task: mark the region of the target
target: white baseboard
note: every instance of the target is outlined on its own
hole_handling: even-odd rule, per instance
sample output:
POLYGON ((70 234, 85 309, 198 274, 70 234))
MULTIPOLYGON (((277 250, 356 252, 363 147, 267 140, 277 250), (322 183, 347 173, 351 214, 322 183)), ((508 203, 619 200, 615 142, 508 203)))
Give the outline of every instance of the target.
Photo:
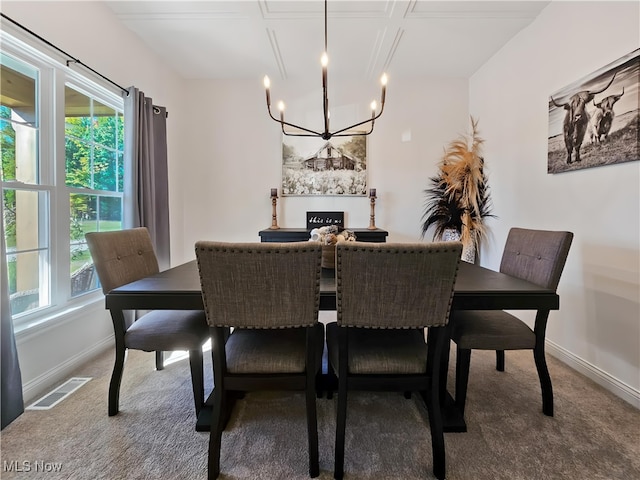
POLYGON ((626 384, 595 366, 547 339, 545 346, 548 353, 598 384, 640 410, 640 391, 626 384))
POLYGON ((32 380, 23 384, 23 396, 25 405, 30 403, 46 391, 72 374, 73 371, 106 350, 113 347, 114 343, 113 335, 106 338, 77 354, 69 358, 62 363, 53 367, 32 380))

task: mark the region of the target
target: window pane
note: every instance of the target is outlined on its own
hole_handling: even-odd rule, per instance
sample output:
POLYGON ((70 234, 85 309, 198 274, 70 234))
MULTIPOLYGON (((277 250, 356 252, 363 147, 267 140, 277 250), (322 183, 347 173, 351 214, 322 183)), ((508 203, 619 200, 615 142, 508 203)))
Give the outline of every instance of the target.
POLYGON ((49 304, 49 263, 48 235, 45 227, 48 198, 47 192, 42 192, 8 189, 3 189, 3 198, 5 235, 7 246, 7 262, 10 298, 13 315, 23 313, 35 308, 43 307, 49 304))
POLYGON ((124 192, 124 153, 118 153, 117 157, 118 161, 117 168, 117 192, 124 192))
POLYGON ((48 282, 41 282, 40 274, 44 271, 43 266, 49 264, 48 254, 47 250, 40 251, 10 254, 7 255, 7 262, 9 281, 9 294, 12 316, 24 313, 37 308, 43 307, 48 305, 48 291, 40 286, 48 284, 48 282))
POLYGON ((114 151, 106 149, 102 147, 96 146, 94 150, 93 177, 93 188, 99 190, 112 191, 116 191, 117 185, 117 176, 116 155, 114 151))
POLYGON ((100 212, 98 223, 99 229, 101 231, 122 230, 122 199, 119 197, 115 197, 101 196, 99 200, 100 212))
POLYGON ((91 140, 91 99, 85 95, 67 86, 65 88, 65 135, 74 137, 88 144, 91 140))
POLYGON ((70 247, 70 270, 71 296, 73 297, 97 288, 97 282, 92 260, 89 253, 84 237, 85 233, 90 232, 97 231, 97 196, 91 195, 72 194, 70 197, 70 226, 71 230, 70 247))
POLYGON ((47 233, 45 228, 40 226, 45 224, 46 218, 48 193, 44 192, 10 189, 3 189, 3 195, 5 235, 7 246, 7 252, 41 249, 48 247, 47 233))
POLYGON ((15 180, 35 185, 39 181, 37 157, 37 129, 36 90, 38 71, 5 55, 1 54, 0 77, 2 81, 0 112, 0 148, 2 160, 2 179, 6 181, 15 180))
POLYGON ((98 231, 117 230, 122 229, 122 200, 118 197, 98 196, 94 195, 72 194, 70 198, 71 213, 71 235, 70 250, 71 266, 70 270, 71 278, 71 295, 76 296, 94 289, 98 288, 98 281, 85 239, 85 234, 89 232, 98 231))
POLYGON ((124 119, 122 113, 118 112, 116 117, 117 119, 117 125, 116 129, 117 133, 117 144, 116 146, 117 150, 122 152, 124 149, 124 119))
POLYGON ((71 187, 84 188, 91 188, 90 161, 90 146, 75 138, 67 136, 65 140, 66 176, 66 184, 71 187))

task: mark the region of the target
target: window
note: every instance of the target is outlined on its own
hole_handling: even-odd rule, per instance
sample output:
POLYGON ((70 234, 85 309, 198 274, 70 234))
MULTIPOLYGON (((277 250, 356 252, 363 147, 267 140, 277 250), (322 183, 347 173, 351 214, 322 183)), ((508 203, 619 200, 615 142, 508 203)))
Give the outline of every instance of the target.
POLYGON ((120 96, 70 70, 61 64, 8 35, 2 33, 2 50, 0 54, 0 142, 2 195, 10 296, 13 317, 16 324, 82 303, 98 290, 99 285, 83 235, 90 231, 122 229, 123 187, 124 174, 123 151, 124 143, 123 102, 120 96))

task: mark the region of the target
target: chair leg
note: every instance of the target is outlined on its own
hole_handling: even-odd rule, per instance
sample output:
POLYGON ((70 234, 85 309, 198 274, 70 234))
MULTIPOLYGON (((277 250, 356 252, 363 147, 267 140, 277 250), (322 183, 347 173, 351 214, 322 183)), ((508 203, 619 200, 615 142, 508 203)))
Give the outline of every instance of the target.
POLYGON ((534 351, 534 358, 539 377, 542 393, 543 409, 543 413, 548 416, 554 416, 553 393, 552 384, 546 361, 544 347, 544 342, 538 342, 534 351))
POLYGON ((208 480, 214 480, 219 476, 220 470, 220 461, 221 439, 225 420, 223 418, 226 406, 224 401, 226 394, 218 385, 214 388, 213 397, 212 418, 210 430, 208 457, 208 480))
POLYGON ((314 478, 319 476, 319 462, 318 439, 317 419, 315 385, 308 385, 306 391, 306 407, 307 423, 308 437, 309 459, 309 477, 314 478))
POLYGON ((438 480, 444 480, 446 472, 446 458, 442 412, 442 406, 440 400, 440 361, 444 346, 445 341, 448 342, 448 337, 446 329, 442 327, 440 328, 434 328, 429 330, 437 330, 431 337, 432 342, 428 347, 433 349, 435 354, 433 360, 431 374, 431 382, 428 393, 425 397, 427 400, 427 407, 431 434, 433 463, 433 473, 438 480))
POLYGON ((346 420, 347 398, 347 384, 345 375, 343 375, 338 378, 338 402, 337 409, 336 432, 335 448, 334 471, 334 479, 338 480, 342 480, 344 473, 344 456, 345 440, 346 420))
POLYGON ((504 372, 505 370, 505 351, 503 350, 496 350, 496 370, 499 371, 504 372))
POLYGON ((455 403, 462 416, 464 417, 464 413, 466 402, 467 391, 469 374, 471 353, 471 349, 462 349, 458 348, 456 352, 456 373, 455 380, 456 390, 455 403))
POLYGON ((200 412, 204 403, 204 383, 203 360, 203 354, 202 349, 189 350, 189 358, 191 377, 196 414, 197 416, 200 412))
POLYGON ((116 345, 115 360, 109 387, 108 406, 108 416, 115 416, 119 411, 119 394, 121 383, 125 359, 126 353, 126 349, 122 346, 116 345))
POLYGON ((160 371, 164 369, 164 358, 163 351, 157 351, 155 352, 156 370, 160 371))

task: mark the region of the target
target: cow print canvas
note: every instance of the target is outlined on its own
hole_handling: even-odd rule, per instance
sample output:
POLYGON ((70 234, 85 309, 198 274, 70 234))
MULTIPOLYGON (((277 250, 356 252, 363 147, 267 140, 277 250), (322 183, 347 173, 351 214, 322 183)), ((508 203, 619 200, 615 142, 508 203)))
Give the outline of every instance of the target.
POLYGON ((549 99, 548 173, 555 173, 640 160, 640 48, 587 76, 553 93, 549 99))

